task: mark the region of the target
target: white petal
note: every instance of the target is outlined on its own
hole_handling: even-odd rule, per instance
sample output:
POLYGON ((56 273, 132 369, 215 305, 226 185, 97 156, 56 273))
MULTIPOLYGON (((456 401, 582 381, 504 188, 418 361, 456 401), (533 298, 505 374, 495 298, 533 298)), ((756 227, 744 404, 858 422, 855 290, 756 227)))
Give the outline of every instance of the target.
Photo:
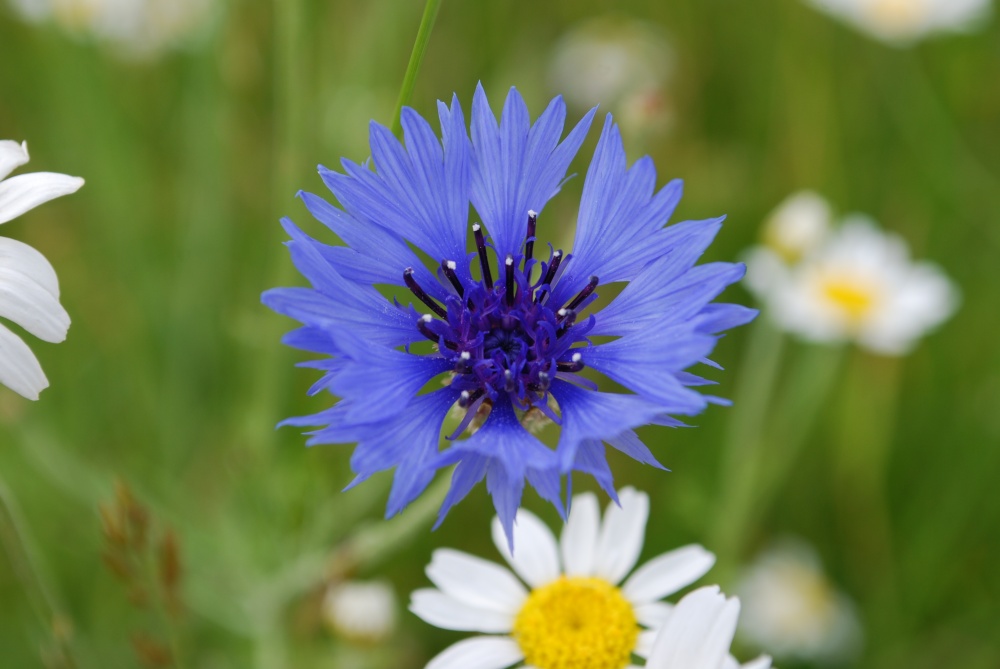
POLYGON ((512 639, 493 637, 476 637, 461 641, 451 646, 435 657, 427 664, 425 669, 504 669, 522 660, 524 656, 517 644, 512 639))
POLYGON ((648 658, 650 654, 658 632, 658 630, 643 630, 638 636, 634 653, 640 657, 644 658, 648 658))
POLYGON ((674 593, 701 578, 715 564, 715 555, 698 545, 689 545, 654 558, 639 568, 623 586, 623 593, 633 604, 642 604, 655 601, 674 593))
POLYGON ((606 510, 598 544, 595 574, 604 578, 613 584, 619 583, 636 563, 642 548, 649 507, 649 500, 648 496, 629 487, 619 491, 620 507, 612 502, 606 510))
POLYGON ((16 168, 27 163, 29 159, 26 142, 20 143, 10 140, 2 140, 0 143, 0 180, 5 178, 16 168))
POLYGON ((710 586, 695 591, 682 598, 655 641, 647 665, 647 669, 719 669, 728 655, 729 648, 734 634, 739 611, 739 602, 735 597, 728 600, 719 592, 718 586, 710 586))
POLYGON ((435 589, 428 588, 414 591, 411 595, 409 610, 426 622, 439 628, 460 631, 470 631, 488 633, 500 633, 511 632, 513 625, 513 615, 483 609, 465 604, 435 589))
POLYGON ((41 285, 55 297, 59 297, 59 286, 56 274, 51 265, 41 253, 32 247, 20 241, 0 236, 0 267, 10 268, 24 274, 41 285))
POLYGON ((58 197, 72 193, 79 189, 85 182, 82 178, 55 173, 40 172, 19 175, 0 182, 0 224, 7 222, 43 203, 58 197))
POLYGON ((70 323, 70 318, 56 297, 44 287, 24 274, 11 268, 0 267, 0 317, 10 319, 34 335, 45 341, 57 343, 65 339, 70 323))
POLYGON ((515 555, 510 554, 506 537, 499 519, 495 517, 492 524, 492 537, 497 548, 518 575, 530 586, 534 588, 539 587, 556 579, 560 574, 557 548, 555 537, 546 525, 531 512, 522 509, 517 512, 514 528, 514 537, 515 555))
POLYGON ((39 393, 49 385, 37 359, 27 345, 20 338, 5 327, 0 324, 0 383, 28 399, 37 400, 39 393))
POLYGON ((592 493, 585 493, 574 496, 570 513, 561 535, 560 548, 565 573, 570 576, 593 576, 596 556, 598 534, 600 529, 600 511, 596 496, 592 493))
POLYGON ((766 655, 757 658, 752 661, 742 665, 737 665, 744 669, 771 669, 772 658, 766 655))
POLYGON ((669 616, 675 607, 673 605, 663 602, 653 602, 635 606, 634 611, 637 619, 640 624, 649 628, 658 628, 665 624, 669 616))
POLYGON ((439 549, 434 552, 431 561, 426 570, 428 577, 442 591, 460 602, 476 607, 516 615, 527 596, 527 592, 522 584, 510 571, 492 562, 461 552, 449 549, 439 549))

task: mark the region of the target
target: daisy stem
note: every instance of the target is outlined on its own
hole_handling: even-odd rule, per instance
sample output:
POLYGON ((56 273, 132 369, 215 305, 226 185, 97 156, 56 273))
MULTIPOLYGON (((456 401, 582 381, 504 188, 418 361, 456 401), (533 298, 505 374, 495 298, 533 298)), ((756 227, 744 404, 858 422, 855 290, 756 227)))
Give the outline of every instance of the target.
POLYGON ((734 404, 722 454, 718 503, 709 538, 709 548, 731 562, 739 560, 743 542, 749 531, 747 511, 750 507, 758 479, 762 456, 762 433, 780 367, 785 336, 765 318, 761 318, 751 326, 734 392, 734 404))
POLYGON ((895 600, 891 518, 886 492, 887 474, 898 395, 901 365, 899 359, 874 356, 857 351, 851 360, 841 402, 841 413, 831 474, 839 528, 853 573, 861 576, 865 582, 853 584, 856 588, 863 588, 884 600, 880 604, 892 605, 895 600))
POLYGON ((392 131, 398 137, 402 134, 401 115, 403 107, 409 104, 415 85, 418 72, 420 68, 442 0, 427 0, 401 88, 393 116, 392 131))
POLYGON ((71 631, 68 618, 57 604, 34 552, 14 496, 4 480, 0 476, 0 541, 6 552, 14 573, 24 588, 32 607, 42 626, 51 637, 63 666, 78 667, 79 663, 75 660, 70 637, 71 631))

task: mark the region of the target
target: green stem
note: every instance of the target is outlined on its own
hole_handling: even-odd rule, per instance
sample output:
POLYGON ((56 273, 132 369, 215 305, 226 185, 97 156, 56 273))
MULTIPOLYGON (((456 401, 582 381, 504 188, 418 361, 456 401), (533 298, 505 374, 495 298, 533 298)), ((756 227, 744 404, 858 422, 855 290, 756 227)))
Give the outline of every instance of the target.
POLYGON ((79 667, 68 634, 68 618, 56 603, 51 589, 45 581, 33 552, 13 494, 4 480, 0 477, 0 541, 7 553, 14 573, 24 588, 32 607, 42 626, 51 637, 59 654, 64 659, 66 667, 79 667))
POLYGON ((762 437, 764 418, 768 412, 781 363, 784 335, 763 317, 751 326, 747 347, 742 357, 743 364, 734 394, 734 405, 722 456, 719 492, 719 500, 709 538, 709 548, 729 562, 739 561, 743 544, 749 532, 749 511, 763 456, 762 437))
POLYGON ((392 124, 393 133, 398 137, 402 134, 401 115, 403 107, 409 104, 415 85, 418 72, 420 68, 442 0, 427 0, 421 21, 394 112, 392 124))

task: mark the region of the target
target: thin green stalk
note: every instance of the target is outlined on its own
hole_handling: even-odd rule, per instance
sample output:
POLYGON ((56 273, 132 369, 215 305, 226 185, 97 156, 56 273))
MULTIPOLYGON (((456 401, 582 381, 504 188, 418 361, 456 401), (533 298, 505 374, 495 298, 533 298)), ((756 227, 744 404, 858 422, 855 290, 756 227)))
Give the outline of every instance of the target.
POLYGON ((738 561, 744 540, 750 531, 748 514, 762 462, 762 434, 781 363, 785 336, 763 317, 751 326, 748 342, 734 395, 734 405, 722 456, 719 493, 719 500, 709 538, 712 550, 732 561, 738 561))
POLYGON ((21 584, 42 627, 53 641, 59 653, 69 667, 79 667, 70 639, 66 632, 68 619, 56 602, 51 588, 45 581, 27 537, 27 532, 12 492, 0 476, 0 541, 8 556, 14 573, 21 584))
POLYGON ((420 68, 442 0, 427 0, 421 21, 394 112, 392 124, 393 133, 398 137, 402 134, 401 115, 403 107, 409 104, 415 85, 418 72, 420 68))
POLYGON ((832 471, 839 529, 845 543, 848 559, 853 562, 851 572, 864 579, 853 586, 873 593, 870 601, 881 599, 891 608, 895 601, 895 567, 893 555, 891 520, 886 492, 887 473, 899 386, 901 363, 896 358, 880 358, 857 352, 850 366, 842 400, 840 425, 832 471))

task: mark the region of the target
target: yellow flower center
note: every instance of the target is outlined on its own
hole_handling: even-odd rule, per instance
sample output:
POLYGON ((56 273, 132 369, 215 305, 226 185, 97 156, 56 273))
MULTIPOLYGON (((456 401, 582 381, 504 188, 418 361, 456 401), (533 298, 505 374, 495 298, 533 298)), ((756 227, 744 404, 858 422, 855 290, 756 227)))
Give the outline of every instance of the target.
POLYGON ((820 289, 824 298, 828 300, 845 315, 852 324, 857 324, 864 320, 872 310, 878 300, 878 295, 874 286, 870 283, 855 277, 833 276, 824 278, 821 282, 820 289))
POLYGON ((925 3, 921 0, 876 0, 870 6, 868 10, 870 18, 877 24, 888 31, 903 33, 915 27, 923 18, 925 14, 925 3))
POLYGON ((525 656, 526 664, 542 669, 622 669, 629 664, 640 631, 632 606, 618 588, 601 579, 563 576, 555 581, 532 591, 515 620, 512 634, 525 656))

